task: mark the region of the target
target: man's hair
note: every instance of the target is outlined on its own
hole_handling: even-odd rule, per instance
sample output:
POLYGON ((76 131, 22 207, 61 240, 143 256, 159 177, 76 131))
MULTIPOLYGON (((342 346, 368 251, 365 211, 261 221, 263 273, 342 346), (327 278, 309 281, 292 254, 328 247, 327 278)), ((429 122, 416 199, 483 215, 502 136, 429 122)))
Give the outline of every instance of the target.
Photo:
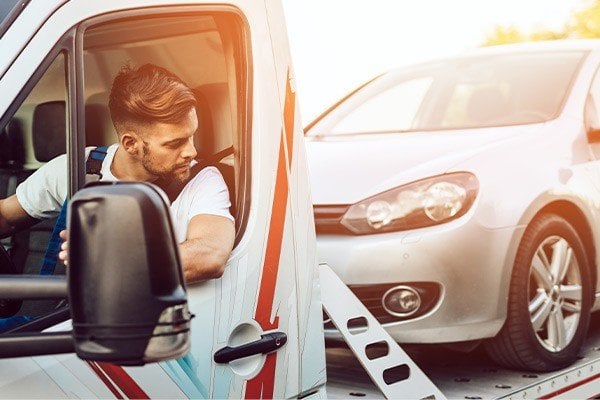
POLYGON ((116 130, 119 134, 135 125, 147 125, 158 122, 167 123, 178 123, 184 120, 191 108, 196 106, 196 99, 190 88, 178 77, 164 68, 151 64, 144 64, 136 70, 129 65, 123 66, 115 78, 112 86, 108 104, 112 120, 116 130))

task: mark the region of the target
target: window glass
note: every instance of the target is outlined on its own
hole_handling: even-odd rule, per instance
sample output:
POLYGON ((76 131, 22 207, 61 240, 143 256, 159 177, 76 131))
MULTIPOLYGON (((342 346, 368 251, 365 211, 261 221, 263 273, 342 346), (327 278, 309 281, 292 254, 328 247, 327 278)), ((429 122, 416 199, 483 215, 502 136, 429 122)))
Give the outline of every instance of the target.
POLYGON ((165 69, 179 77, 194 92, 197 102, 198 129, 193 138, 199 160, 211 159, 210 163, 218 168, 228 187, 232 206, 230 210, 238 227, 242 218, 237 207, 245 193, 237 193, 240 180, 245 178, 246 169, 242 163, 245 159, 239 150, 227 152, 219 159, 214 159, 213 155, 229 148, 240 149, 244 133, 245 103, 247 95, 244 90, 247 60, 244 59, 241 26, 236 16, 225 12, 178 15, 140 17, 117 20, 89 28, 84 34, 84 81, 86 136, 86 146, 111 145, 119 140, 108 109, 108 102, 113 80, 125 65, 136 69, 149 63, 165 69))
POLYGON ((0 3, 0 36, 3 31, 8 28, 7 24, 10 24, 10 20, 13 19, 8 17, 14 12, 16 12, 17 7, 22 7, 18 4, 23 0, 2 0, 0 3))
POLYGON ((385 132, 402 131, 410 129, 416 114, 433 80, 430 76, 421 78, 413 79, 403 82, 370 98, 354 110, 333 127, 331 134, 344 134, 370 132, 385 132))
MULTIPOLYGON (((0 200, 10 197, 19 191, 19 203, 32 218, 28 225, 37 220, 42 220, 29 228, 23 229, 1 240, 2 245, 10 257, 10 261, 4 260, 2 267, 7 274, 6 268, 12 269, 12 273, 39 275, 42 271, 43 260, 54 223, 62 204, 49 198, 46 194, 54 192, 62 192, 62 198, 66 196, 67 181, 66 158, 67 113, 66 57, 62 52, 53 61, 0 133, 0 200), (61 183, 50 183, 39 168, 61 154, 63 162, 53 162, 51 167, 61 183), (42 218, 41 213, 43 209, 46 213, 42 218)), ((25 301, 16 310, 16 314, 0 318, 0 332, 30 321, 56 310, 63 303, 59 301, 25 301)), ((65 274, 65 267, 59 260, 55 265, 45 268, 44 275, 65 274)))
POLYGON ((330 123, 332 127, 319 135, 334 135, 356 133, 457 129, 475 128, 537 123, 547 121, 558 116, 580 63, 586 53, 578 51, 564 52, 499 54, 464 58, 450 59, 442 63, 438 62, 399 70, 388 74, 366 86, 340 104, 332 114, 337 121, 330 123), (381 84, 384 79, 395 86, 390 89, 376 93, 364 100, 366 92, 381 84))
POLYGON ((588 102, 589 100, 590 104, 586 106, 594 108, 592 110, 588 110, 589 117, 595 119, 592 121, 596 125, 600 126, 600 71, 597 71, 591 86, 590 88, 588 102))

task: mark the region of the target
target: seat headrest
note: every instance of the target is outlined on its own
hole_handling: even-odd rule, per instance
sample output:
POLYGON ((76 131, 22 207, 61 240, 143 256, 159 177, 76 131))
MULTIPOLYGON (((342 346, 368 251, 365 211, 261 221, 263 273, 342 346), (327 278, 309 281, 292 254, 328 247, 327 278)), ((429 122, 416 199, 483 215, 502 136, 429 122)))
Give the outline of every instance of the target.
POLYGON ((199 86, 192 90, 197 100, 197 105, 196 107, 199 125, 198 134, 195 135, 195 145, 200 158, 210 155, 229 146, 231 142, 227 140, 227 134, 230 134, 232 130, 230 117, 231 113, 229 102, 229 88, 227 83, 212 83, 199 86), (221 143, 224 139, 226 143, 221 143))
POLYGON ((107 106, 99 103, 91 103, 85 105, 86 146, 100 146, 109 145, 117 141, 117 137, 110 117, 110 113, 107 106))
POLYGON ((33 144, 35 157, 39 162, 46 162, 66 152, 66 120, 67 116, 65 102, 63 101, 53 101, 39 104, 34 108, 32 127, 33 144))
POLYGON ((198 130, 194 138, 194 143, 200 159, 209 155, 210 155, 214 145, 214 131, 212 119, 212 113, 206 96, 199 90, 195 89, 193 91, 196 98, 196 110, 198 121, 198 130))
POLYGON ((8 123, 0 132, 0 167, 5 167, 14 168, 23 166, 25 159, 24 132, 22 124, 19 119, 13 118, 8 123))

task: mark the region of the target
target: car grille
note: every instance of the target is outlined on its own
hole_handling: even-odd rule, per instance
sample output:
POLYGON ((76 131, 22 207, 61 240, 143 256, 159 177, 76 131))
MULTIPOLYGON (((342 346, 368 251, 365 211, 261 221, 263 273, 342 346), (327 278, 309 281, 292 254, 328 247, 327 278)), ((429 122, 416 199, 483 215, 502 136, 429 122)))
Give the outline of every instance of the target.
MULTIPOLYGON (((413 319, 423 315, 430 311, 437 304, 440 297, 441 289, 439 284, 432 282, 403 282, 401 283, 392 283, 369 285, 349 285, 350 289, 368 309, 380 323, 387 323, 396 322, 413 319), (418 311, 413 315, 406 317, 400 317, 392 315, 386 312, 382 304, 382 297, 388 290, 399 285, 408 286, 413 288, 420 294, 422 302, 418 311)), ((324 315, 325 328, 330 329, 334 328, 333 323, 328 321, 328 317, 324 315)))
POLYGON ((349 234, 350 232, 340 223, 341 219, 346 212, 349 206, 347 205, 314 205, 314 212, 316 232, 319 234, 324 233, 328 233, 349 234))

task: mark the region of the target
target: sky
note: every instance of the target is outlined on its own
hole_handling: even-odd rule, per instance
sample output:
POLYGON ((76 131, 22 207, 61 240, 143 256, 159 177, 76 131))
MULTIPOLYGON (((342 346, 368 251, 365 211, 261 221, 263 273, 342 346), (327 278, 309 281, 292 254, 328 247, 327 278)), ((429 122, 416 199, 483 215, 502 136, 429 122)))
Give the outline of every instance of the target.
POLYGON ((559 29, 573 11, 585 5, 585 0, 366 0, 282 0, 287 24, 296 81, 296 85, 303 125, 305 126, 327 108, 357 86, 377 75, 395 67, 439 57, 457 54, 479 46, 496 25, 513 25, 525 33, 538 28, 559 29))

